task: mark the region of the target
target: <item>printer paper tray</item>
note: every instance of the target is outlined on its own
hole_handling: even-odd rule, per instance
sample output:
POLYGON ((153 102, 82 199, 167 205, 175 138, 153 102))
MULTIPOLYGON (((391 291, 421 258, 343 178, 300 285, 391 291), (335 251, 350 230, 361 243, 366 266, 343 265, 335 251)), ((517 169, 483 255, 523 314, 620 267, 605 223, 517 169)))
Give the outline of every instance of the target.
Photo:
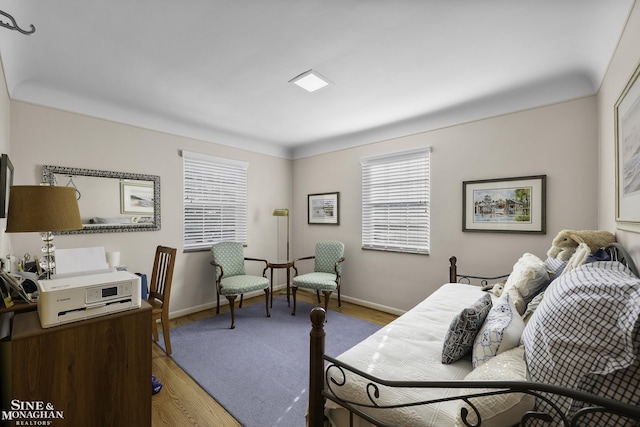
MULTIPOLYGON (((41 323, 41 327, 46 328, 88 319, 127 310, 138 308, 138 306, 134 306, 131 299, 127 299, 120 301, 113 301, 108 304, 94 307, 89 307, 82 309, 69 311, 57 314, 58 322, 47 324, 41 323)), ((41 321, 42 323, 42 315, 41 317, 41 321)))

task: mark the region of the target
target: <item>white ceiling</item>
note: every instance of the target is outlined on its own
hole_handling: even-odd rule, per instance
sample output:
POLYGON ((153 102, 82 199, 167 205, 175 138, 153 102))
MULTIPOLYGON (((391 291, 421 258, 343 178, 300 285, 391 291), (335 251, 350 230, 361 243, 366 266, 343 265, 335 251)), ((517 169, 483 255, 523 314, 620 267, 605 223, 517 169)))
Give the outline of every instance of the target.
POLYGON ((593 94, 597 92, 633 4, 631 0, 167 0, 3 0, 0 9, 12 15, 22 29, 37 28, 31 36, 0 27, 0 49, 10 98, 278 156, 297 158, 593 94), (330 79, 334 84, 311 94, 287 81, 311 68, 330 79))

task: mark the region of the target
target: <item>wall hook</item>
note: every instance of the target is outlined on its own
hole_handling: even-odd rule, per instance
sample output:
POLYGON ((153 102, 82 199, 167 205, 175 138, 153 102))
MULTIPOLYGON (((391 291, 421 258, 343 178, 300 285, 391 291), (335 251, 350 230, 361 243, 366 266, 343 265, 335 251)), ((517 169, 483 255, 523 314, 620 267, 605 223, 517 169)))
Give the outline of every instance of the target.
POLYGON ((31 31, 20 28, 13 17, 9 14, 5 12, 0 10, 0 15, 1 15, 9 19, 9 23, 5 22, 0 18, 0 26, 13 30, 16 30, 23 34, 28 35, 35 33, 35 28, 33 24, 30 24, 31 31))

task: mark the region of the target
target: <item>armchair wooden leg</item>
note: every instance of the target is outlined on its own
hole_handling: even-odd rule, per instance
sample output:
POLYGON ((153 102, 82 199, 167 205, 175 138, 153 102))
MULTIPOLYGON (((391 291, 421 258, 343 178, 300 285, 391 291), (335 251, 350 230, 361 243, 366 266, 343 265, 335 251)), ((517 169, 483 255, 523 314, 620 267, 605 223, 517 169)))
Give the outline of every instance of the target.
POLYGON ((234 306, 237 295, 227 295, 226 298, 228 299, 230 307, 231 319, 231 325, 230 329, 234 329, 235 325, 234 306))
POLYGON ((321 303, 320 292, 319 290, 316 291, 318 302, 319 303, 321 303))
POLYGON ((220 295, 219 290, 217 290, 216 295, 217 299, 216 310, 216 314, 219 314, 220 306, 220 295))
POLYGON ((341 305, 341 301, 340 286, 337 287, 338 303, 338 307, 339 307, 343 306, 341 305))
POLYGON ((327 313, 329 300, 332 293, 332 291, 328 291, 324 290, 323 291, 325 302, 324 307, 325 311, 327 313))
POLYGON ((265 288, 266 300, 265 298, 266 304, 266 317, 270 317, 269 307, 269 303, 270 297, 269 299, 270 293, 270 292, 269 288, 265 288))
POLYGON ((172 352, 170 340, 170 331, 168 313, 163 313, 162 319, 161 320, 163 331, 164 342, 165 344, 166 354, 171 355, 172 352))
POLYGON ((239 308, 242 308, 243 300, 243 294, 241 294, 240 297, 239 308))
POLYGON ((292 286, 292 290, 293 302, 293 309, 291 315, 294 316, 296 312, 296 298, 297 290, 298 290, 297 286, 292 286))

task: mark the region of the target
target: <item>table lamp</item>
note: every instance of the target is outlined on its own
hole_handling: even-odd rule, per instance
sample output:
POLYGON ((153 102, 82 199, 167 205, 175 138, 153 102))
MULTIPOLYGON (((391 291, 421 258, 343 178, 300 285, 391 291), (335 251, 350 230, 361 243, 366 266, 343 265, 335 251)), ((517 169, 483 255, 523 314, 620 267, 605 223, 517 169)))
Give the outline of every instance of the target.
POLYGON ((6 232, 10 233, 17 232, 40 232, 44 244, 42 248, 44 256, 40 261, 40 266, 46 270, 46 278, 50 280, 55 271, 55 262, 54 257, 55 247, 53 243, 53 232, 65 231, 82 229, 82 224, 74 187, 63 187, 44 185, 37 186, 14 186, 10 187, 6 232))
POLYGON ((283 216, 287 218, 287 262, 290 261, 289 256, 289 210, 285 208, 286 209, 274 209, 272 215, 278 217, 279 217, 283 216))

